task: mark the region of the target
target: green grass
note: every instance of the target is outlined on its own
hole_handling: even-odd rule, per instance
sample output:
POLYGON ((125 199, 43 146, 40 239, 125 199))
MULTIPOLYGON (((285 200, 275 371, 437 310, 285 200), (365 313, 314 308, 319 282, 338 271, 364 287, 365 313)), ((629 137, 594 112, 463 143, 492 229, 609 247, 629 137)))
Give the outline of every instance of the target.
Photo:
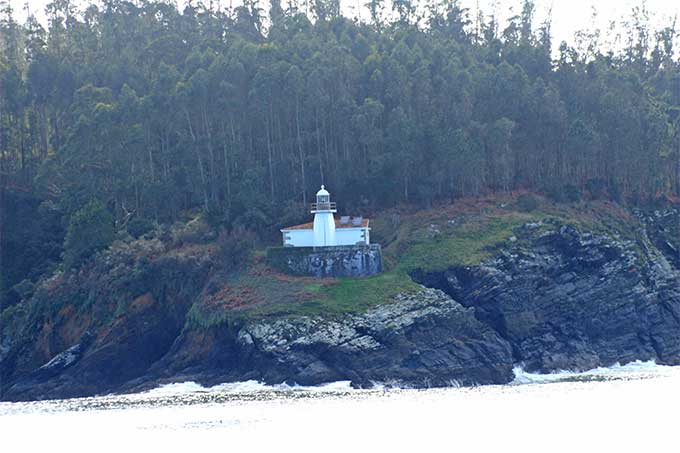
POLYGON ((242 311, 237 315, 251 320, 253 319, 323 315, 328 316, 339 316, 351 313, 363 312, 375 306, 385 303, 398 293, 416 291, 419 287, 407 275, 400 272, 393 271, 366 278, 351 278, 336 280, 331 282, 307 284, 302 288, 303 292, 301 299, 281 298, 281 292, 270 303, 256 306, 242 311))
POLYGON ((402 270, 407 273, 413 270, 418 269, 429 271, 445 269, 452 266, 460 265, 467 266, 480 264, 483 260, 491 256, 491 247, 503 242, 513 235, 513 228, 537 218, 536 214, 526 214, 514 213, 495 217, 482 219, 481 222, 469 223, 443 231, 433 238, 417 240, 408 247, 397 259, 396 268, 402 270))
POLYGON ((209 310, 196 304, 193 304, 187 313, 186 322, 186 326, 206 329, 222 325, 229 322, 234 317, 229 311, 217 310, 209 310))
POLYGON ((320 315, 329 316, 340 316, 350 313, 358 313, 388 302, 397 294, 418 291, 420 287, 410 278, 409 273, 415 269, 438 270, 457 265, 475 265, 491 255, 491 247, 508 239, 512 234, 512 228, 537 218, 537 214, 511 213, 492 217, 475 218, 460 225, 452 226, 440 219, 446 226, 434 237, 428 237, 428 231, 432 224, 432 219, 422 223, 410 222, 401 226, 392 243, 383 252, 388 269, 382 274, 366 278, 351 278, 300 284, 293 282, 249 277, 245 278, 268 303, 245 309, 238 314, 248 319, 255 319, 320 315))
POLYGON ((531 212, 522 212, 508 203, 498 208, 489 203, 483 208, 423 211, 402 216, 397 223, 387 214, 372 221, 373 237, 381 239, 385 273, 367 278, 328 279, 315 281, 308 278, 276 278, 261 272, 244 272, 229 284, 250 289, 255 295, 255 303, 239 309, 229 311, 226 316, 218 312, 200 314, 200 324, 212 325, 238 318, 249 320, 321 315, 331 317, 363 312, 371 308, 391 301, 396 294, 418 291, 420 287, 408 275, 416 269, 427 271, 444 270, 453 266, 476 266, 493 255, 495 247, 512 237, 515 228, 524 224, 544 220, 548 222, 543 228, 553 228, 561 223, 569 223, 585 230, 608 232, 622 232, 625 237, 632 227, 620 209, 598 203, 590 205, 558 205, 542 202, 539 208, 531 212))

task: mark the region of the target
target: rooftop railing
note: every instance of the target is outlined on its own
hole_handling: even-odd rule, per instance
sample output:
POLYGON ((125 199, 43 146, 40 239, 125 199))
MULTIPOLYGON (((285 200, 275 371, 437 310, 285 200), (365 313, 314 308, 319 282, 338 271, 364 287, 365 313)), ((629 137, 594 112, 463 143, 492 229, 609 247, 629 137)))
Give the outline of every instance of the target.
POLYGON ((334 202, 328 202, 326 203, 312 203, 311 206, 312 211, 336 210, 336 203, 334 202))

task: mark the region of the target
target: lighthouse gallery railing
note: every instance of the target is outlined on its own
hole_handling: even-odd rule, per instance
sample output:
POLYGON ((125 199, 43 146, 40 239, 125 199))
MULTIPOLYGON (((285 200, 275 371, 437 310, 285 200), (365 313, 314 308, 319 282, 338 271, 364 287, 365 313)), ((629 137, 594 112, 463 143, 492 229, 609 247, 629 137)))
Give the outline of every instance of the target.
POLYGON ((336 202, 330 202, 326 203, 312 203, 310 208, 314 211, 332 210, 336 210, 336 202))

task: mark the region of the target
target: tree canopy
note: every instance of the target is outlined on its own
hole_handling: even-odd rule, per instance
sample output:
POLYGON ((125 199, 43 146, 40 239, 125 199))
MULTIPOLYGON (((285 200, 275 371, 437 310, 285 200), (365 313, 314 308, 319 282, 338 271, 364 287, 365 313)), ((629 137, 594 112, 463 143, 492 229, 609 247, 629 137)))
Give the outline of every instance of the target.
POLYGON ((55 0, 47 6, 47 29, 31 17, 23 24, 17 23, 7 0, 0 0, 0 188, 4 198, 21 189, 45 200, 64 218, 62 225, 94 199, 101 201, 119 228, 131 217, 169 223, 187 209, 201 209, 228 228, 243 227, 258 231, 273 231, 281 222, 304 216, 308 195, 324 182, 347 210, 384 208, 403 203, 422 204, 521 188, 550 194, 577 190, 621 200, 642 200, 666 194, 680 195, 680 72, 674 26, 653 29, 640 7, 632 12, 627 42, 615 49, 602 46, 599 31, 584 32, 573 46, 563 42, 554 54, 549 24, 534 24, 534 2, 525 0, 503 30, 494 15, 474 17, 456 1, 402 0, 390 3, 368 1, 365 21, 342 17, 338 0, 314 0, 307 11, 299 1, 247 1, 232 10, 189 1, 183 10, 164 0, 107 0, 80 10, 70 0, 55 0))

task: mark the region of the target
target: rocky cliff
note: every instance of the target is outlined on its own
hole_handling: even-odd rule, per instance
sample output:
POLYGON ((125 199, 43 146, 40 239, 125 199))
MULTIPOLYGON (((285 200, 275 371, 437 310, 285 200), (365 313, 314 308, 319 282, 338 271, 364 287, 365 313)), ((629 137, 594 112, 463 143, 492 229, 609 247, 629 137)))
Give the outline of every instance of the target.
MULTIPOLYGON (((680 210, 636 211, 615 224, 590 224, 541 215, 515 224, 499 240, 495 234, 475 265, 452 259, 449 266, 412 266, 402 276, 398 262, 394 271, 373 279, 408 278, 420 284, 381 301, 376 280, 357 280, 358 296, 374 303, 342 313, 311 299, 318 296, 318 281, 257 274, 257 289, 243 287, 243 281, 214 271, 215 259, 208 247, 193 249, 191 253, 158 252, 146 261, 129 258, 128 269, 111 262, 109 268, 84 271, 67 285, 66 275, 43 283, 29 304, 57 298, 60 302, 50 313, 33 309, 3 317, 2 348, 2 398, 11 400, 65 397, 115 391, 136 391, 164 383, 191 379, 206 384, 252 379, 273 383, 317 384, 337 380, 351 380, 354 385, 367 386, 377 382, 420 387, 432 386, 506 383, 513 379, 512 368, 520 363, 529 370, 584 369, 635 360, 653 360, 667 364, 680 364, 680 210), (281 303, 307 307, 308 312, 272 315, 262 292, 270 282, 281 303), (88 294, 89 305, 69 308, 64 301, 81 299, 88 294), (114 287, 115 291, 97 292, 105 283, 114 287), (137 268, 136 272, 122 280, 124 272, 137 268)), ((424 241, 440 241, 439 229, 430 224, 424 229, 424 241)), ((329 291, 337 291, 337 282, 328 281, 329 291)), ((439 242, 432 250, 442 249, 446 243, 439 242)), ((469 249, 456 242, 470 256, 469 249)))
POLYGON ((59 272, 41 283, 30 301, 4 312, 0 334, 0 384, 3 399, 37 399, 70 397, 105 393, 114 391, 127 382, 144 374, 151 365, 163 357, 183 328, 186 314, 194 298, 198 296, 214 263, 206 251, 199 249, 184 253, 166 252, 160 240, 135 241, 134 247, 120 242, 90 265, 71 273, 59 272))
POLYGON ((674 365, 680 364, 680 275, 672 260, 677 259, 675 255, 667 256, 652 245, 643 229, 638 243, 607 235, 582 232, 569 225, 532 224, 523 225, 495 257, 478 266, 454 267, 438 272, 414 272, 414 278, 422 284, 441 289, 463 305, 474 310, 478 319, 498 332, 513 348, 513 361, 523 364, 528 370, 546 372, 558 369, 586 369, 618 362, 624 363, 639 359, 674 365))
MULTIPOLYGON (((233 380, 255 379, 271 383, 285 382, 311 385, 340 380, 351 380, 355 386, 369 386, 376 382, 425 387, 458 384, 466 385, 508 382, 512 377, 512 355, 510 345, 494 330, 475 318, 473 309, 464 307, 439 290, 424 289, 414 294, 399 296, 390 304, 382 305, 361 314, 344 316, 336 319, 320 316, 250 322, 234 326, 215 327, 208 332, 185 331, 165 358, 151 370, 154 385, 175 380, 177 376, 210 384, 233 380)), ((134 382, 130 388, 144 382, 134 382)))

